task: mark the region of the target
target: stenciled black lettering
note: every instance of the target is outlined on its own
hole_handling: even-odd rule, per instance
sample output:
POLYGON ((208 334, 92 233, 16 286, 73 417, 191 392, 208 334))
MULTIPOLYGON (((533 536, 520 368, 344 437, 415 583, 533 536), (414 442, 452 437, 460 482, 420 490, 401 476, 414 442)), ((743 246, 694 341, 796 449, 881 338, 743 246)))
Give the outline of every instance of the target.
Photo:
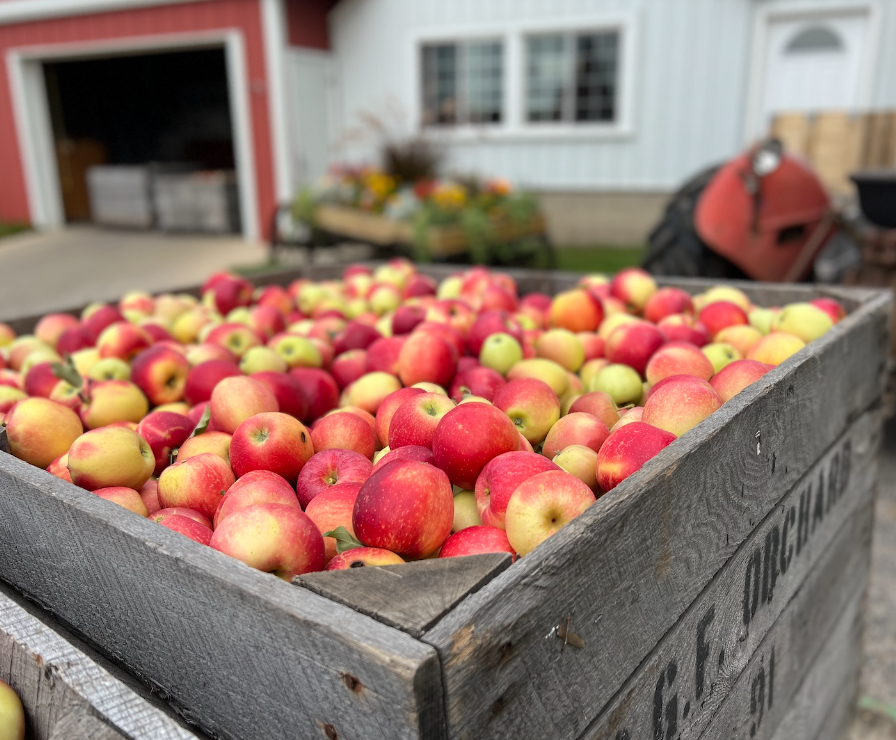
POLYGON ((760 594, 762 559, 762 553, 760 548, 756 548, 747 563, 744 579, 743 614, 744 625, 748 626, 755 615, 758 608, 760 594))
POLYGON ((806 489, 800 493, 799 510, 797 522, 797 540, 796 555, 799 556, 808 538, 808 532, 810 511, 811 499, 811 484, 806 489))
POLYGON ((811 531, 814 535, 816 528, 823 520, 825 515, 824 498, 824 484, 823 477, 820 477, 815 492, 811 531))
POLYGON ((770 603, 772 599, 778 575, 778 553, 780 545, 780 533, 778 528, 775 527, 766 534, 763 564, 762 591, 762 601, 766 603, 770 603))
POLYGON ((668 700, 664 700, 665 689, 668 688, 670 694, 677 674, 677 663, 672 660, 661 674, 657 682, 654 695, 653 717, 654 721, 654 740, 673 740, 677 733, 678 707, 678 697, 676 692, 668 700))
POLYGON ((759 729, 764 718, 765 704, 765 671, 764 667, 760 667, 759 671, 753 679, 751 686, 751 715, 754 715, 754 720, 751 725, 750 736, 753 737, 759 729))
POLYGON ((791 528, 795 523, 796 519, 796 511, 793 505, 784 514, 781 530, 780 563, 780 572, 782 575, 786 573, 792 560, 794 552, 794 545, 788 541, 791 528))
POLYGON ((715 606, 713 603, 698 623, 697 628, 695 677, 696 693, 696 700, 701 700, 704 692, 706 664, 710 654, 710 644, 706 639, 706 633, 715 616, 715 606))
POLYGON ((773 645, 771 652, 769 666, 768 691, 768 698, 767 705, 770 710, 773 706, 774 684, 775 658, 775 649, 773 645))
POLYGON ((838 485, 839 497, 845 493, 849 480, 851 469, 851 440, 847 439, 842 447, 841 458, 838 475, 838 485))

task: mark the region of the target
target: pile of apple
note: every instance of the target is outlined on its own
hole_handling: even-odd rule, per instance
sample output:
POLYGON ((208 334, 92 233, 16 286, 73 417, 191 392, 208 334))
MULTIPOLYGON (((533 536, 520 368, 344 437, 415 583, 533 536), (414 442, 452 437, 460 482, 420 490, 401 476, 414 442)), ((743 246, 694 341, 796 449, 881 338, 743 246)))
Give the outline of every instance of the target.
POLYGON ((573 291, 519 297, 512 277, 482 268, 464 270, 438 284, 403 259, 375 268, 349 266, 341 280, 259 288, 233 274, 217 273, 204 284, 201 297, 131 293, 115 305, 93 304, 80 315, 52 314, 42 318, 31 335, 19 337, 0 323, 0 413, 13 455, 175 531, 283 579, 305 572, 490 552, 525 555, 747 386, 831 328, 845 312, 830 298, 776 308, 754 307, 742 291, 721 285, 695 297, 677 288, 659 288, 648 273, 626 269, 613 278, 589 275, 573 291))

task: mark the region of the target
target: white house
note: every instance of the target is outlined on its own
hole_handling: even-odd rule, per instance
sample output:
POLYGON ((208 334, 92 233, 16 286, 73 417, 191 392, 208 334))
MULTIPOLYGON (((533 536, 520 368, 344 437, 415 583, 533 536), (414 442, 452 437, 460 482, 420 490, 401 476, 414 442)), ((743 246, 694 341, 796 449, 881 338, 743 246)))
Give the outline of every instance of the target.
POLYGON ((896 109, 896 0, 451 0, 341 0, 329 14, 331 51, 316 57, 321 63, 317 86, 329 102, 309 111, 302 93, 312 87, 308 52, 291 50, 293 116, 306 118, 304 128, 332 132, 327 140, 296 136, 296 183, 319 173, 328 157, 370 158, 370 151, 341 139, 339 132, 358 126, 361 111, 401 122, 407 132, 421 129, 447 143, 453 169, 505 177, 541 193, 559 243, 642 242, 668 196, 685 178, 708 165, 728 158, 765 133, 773 113, 787 111, 896 109))

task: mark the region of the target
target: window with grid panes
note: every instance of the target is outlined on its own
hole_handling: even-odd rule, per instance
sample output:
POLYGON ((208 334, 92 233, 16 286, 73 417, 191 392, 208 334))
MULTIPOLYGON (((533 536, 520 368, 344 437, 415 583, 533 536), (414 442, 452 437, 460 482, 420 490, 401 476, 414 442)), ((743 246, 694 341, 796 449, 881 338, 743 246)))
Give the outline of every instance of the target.
POLYGON ((425 126, 449 126, 463 124, 485 124, 500 123, 503 119, 503 47, 502 42, 490 40, 455 43, 435 43, 422 45, 422 121, 425 126))
POLYGON ((528 123, 563 122, 588 123, 613 122, 617 119, 617 104, 619 57, 619 32, 613 31, 537 35, 528 37, 526 45, 526 103, 525 118, 528 123))

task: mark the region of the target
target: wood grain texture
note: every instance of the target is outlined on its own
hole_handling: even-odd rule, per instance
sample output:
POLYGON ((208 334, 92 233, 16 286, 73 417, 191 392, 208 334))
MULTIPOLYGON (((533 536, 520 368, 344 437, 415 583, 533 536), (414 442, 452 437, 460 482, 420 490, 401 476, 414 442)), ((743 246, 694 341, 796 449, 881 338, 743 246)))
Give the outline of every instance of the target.
MULTIPOLYGON (((709 727, 701 737, 705 740, 727 740, 731 738, 770 738, 786 713, 819 654, 832 649, 830 643, 835 627, 845 611, 860 609, 866 587, 870 563, 870 553, 867 548, 844 549, 837 541, 840 563, 830 554, 825 557, 823 566, 816 569, 756 650, 748 665, 739 677, 732 676, 733 687, 721 706, 716 708, 709 727)), ((851 527, 857 543, 870 543, 873 514, 869 496, 866 505, 854 515, 855 524, 851 527)), ((816 706, 822 715, 827 707, 816 706)))
POLYGON ((104 733, 95 737, 110 740, 127 737, 133 740, 186 740, 195 736, 148 704, 64 639, 56 632, 5 595, 0 593, 0 677, 17 691, 26 710, 28 737, 40 740, 51 737, 77 740, 94 736, 73 734, 65 727, 85 726, 88 720, 98 722, 104 733))
POLYGON ((845 740, 857 699, 859 672, 861 662, 862 600, 855 600, 845 611, 786 710, 770 740, 845 740))
POLYGON ((5 454, 0 454, 0 577, 34 600, 164 695, 190 721, 223 738, 265 737, 271 738, 317 737, 335 733, 341 738, 439 738, 444 732, 443 697, 436 651, 398 631, 200 545, 5 454))
POLYGON ((47 740, 121 740, 125 737, 112 728, 93 716, 76 712, 71 712, 58 720, 47 740))
POLYGON ((875 294, 826 335, 764 377, 659 455, 564 529, 456 608, 423 637, 441 653, 450 737, 578 737, 746 538, 825 451, 880 396, 885 363, 891 296, 875 294), (585 649, 564 651, 550 635, 568 616, 585 649))
POLYGON ((483 555, 429 560, 397 565, 306 574, 293 579, 293 583, 415 636, 419 636, 465 597, 477 591, 511 565, 511 556, 504 552, 483 555))
MULTIPOLYGON (((767 516, 698 597, 582 735, 580 740, 613 740, 620 735, 632 738, 651 737, 658 728, 674 728, 673 736, 694 739, 703 732, 785 608, 799 614, 817 609, 818 603, 831 597, 830 590, 846 592, 856 576, 863 577, 870 551, 869 511, 877 476, 876 457, 879 445, 879 420, 876 414, 866 414, 803 478, 767 516), (849 478, 839 475, 848 454, 851 458, 849 478), (816 501, 820 506, 818 518, 811 517, 816 501), (671 671, 674 681, 666 680, 671 671)), ((835 616, 843 603, 838 601, 835 616)))
POLYGON ((9 451, 8 440, 6 430, 4 426, 0 426, 0 452, 8 453, 9 451))

